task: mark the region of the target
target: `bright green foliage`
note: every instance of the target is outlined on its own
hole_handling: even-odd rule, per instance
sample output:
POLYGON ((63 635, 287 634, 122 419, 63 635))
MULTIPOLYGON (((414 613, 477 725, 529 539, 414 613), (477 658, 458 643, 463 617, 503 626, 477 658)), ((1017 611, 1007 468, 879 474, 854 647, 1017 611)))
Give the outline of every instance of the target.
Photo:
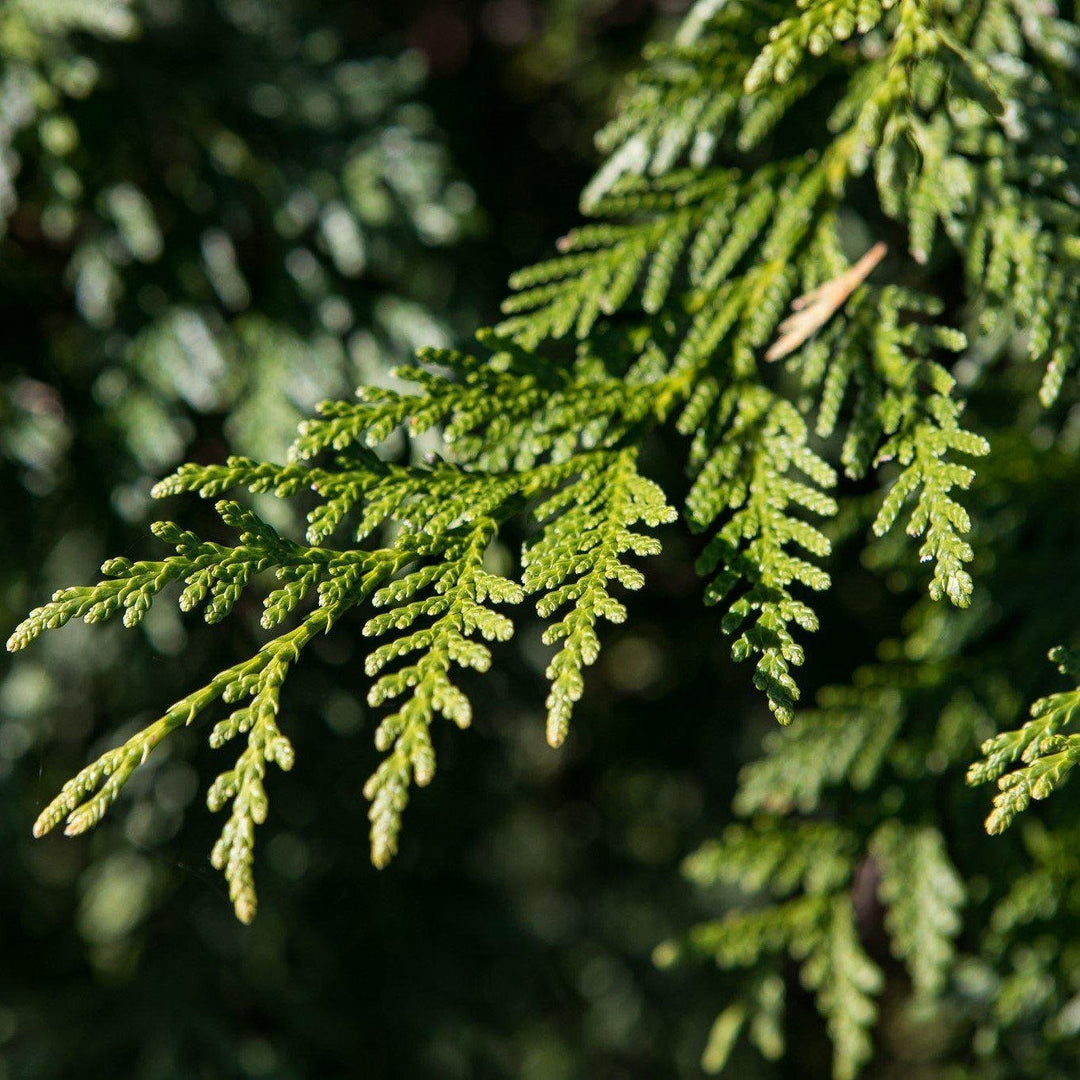
MULTIPOLYGON (((262 625, 270 631, 307 608, 298 624, 179 703, 157 722, 81 772, 41 814, 34 831, 42 835, 66 818, 68 834, 79 833, 98 821, 134 770, 169 731, 190 723, 212 703, 250 701, 212 729, 212 746, 246 733, 248 741, 234 769, 220 775, 208 794, 210 809, 233 806, 212 860, 226 874, 238 916, 248 922, 256 910, 252 873, 254 826, 266 818, 267 800, 262 781, 269 761, 289 769, 293 753, 277 722, 282 684, 304 647, 357 605, 368 601, 377 611, 362 628, 365 636, 382 639, 366 657, 372 708, 395 703, 376 731, 376 746, 387 755, 364 787, 370 807, 372 860, 381 867, 393 856, 410 783, 429 784, 436 766, 429 728, 437 714, 467 728, 472 716, 470 701, 452 679, 454 668, 489 669, 491 642, 509 639, 514 624, 493 605, 522 602, 526 592, 538 594, 537 609, 544 619, 561 616, 545 630, 545 642, 560 645, 549 667, 548 731, 553 746, 562 741, 582 688, 582 671, 599 653, 596 620, 622 621, 626 610, 607 590, 611 580, 630 590, 642 586, 641 572, 623 562, 623 556, 657 553, 657 541, 632 530, 637 523, 655 526, 672 518, 658 487, 638 474, 633 450, 583 452, 563 462, 496 477, 444 464, 423 468, 389 465, 363 450, 332 471, 295 465, 276 467, 234 457, 223 466, 185 466, 155 491, 161 498, 188 489, 210 497, 236 486, 286 497, 309 486, 327 501, 310 513, 309 546, 285 539, 253 513, 230 501, 216 506, 224 524, 240 536, 235 547, 205 541, 167 521, 154 526, 155 536, 176 547, 177 554, 159 562, 112 560, 102 567, 105 579, 96 586, 62 590, 25 620, 9 638, 8 649, 22 649, 43 632, 77 618, 94 623, 122 613, 126 627, 136 626, 159 593, 172 582, 182 582, 181 610, 203 607, 207 623, 223 620, 254 578, 271 570, 278 584, 264 595, 262 625), (525 551, 522 585, 489 570, 486 556, 500 524, 531 499, 538 532, 525 551), (355 537, 385 536, 385 547, 315 547, 332 534, 351 511, 356 515, 355 537)), ((355 414, 351 440, 377 430, 399 405, 394 395, 380 395, 376 404, 355 414)), ((308 427, 298 452, 308 452, 319 438, 337 436, 308 427)))
POLYGON ((42 632, 79 617, 91 624, 121 613, 126 627, 138 625, 159 592, 172 582, 184 581, 180 602, 183 611, 203 607, 207 623, 223 620, 254 576, 272 567, 281 586, 265 597, 263 626, 274 627, 312 590, 318 591, 320 606, 293 629, 269 641, 254 656, 219 673, 210 683, 176 703, 157 721, 80 772, 41 813, 33 829, 40 836, 66 820, 66 834, 76 835, 97 823, 135 770, 168 733, 191 722, 217 700, 231 705, 247 701, 211 730, 210 744, 218 747, 244 733, 249 740, 234 769, 222 774, 210 789, 207 803, 216 811, 232 800, 234 808, 212 857, 215 865, 226 872, 237 914, 245 923, 255 915, 255 899, 252 877, 254 826, 266 819, 267 801, 262 782, 268 762, 291 769, 294 752, 276 722, 282 683, 304 647, 356 602, 350 594, 367 595, 394 570, 398 560, 385 553, 339 553, 304 547, 283 539, 251 511, 223 501, 216 507, 224 523, 241 535, 235 548, 205 541, 167 521, 154 525, 155 536, 176 548, 177 554, 159 562, 111 560, 101 568, 106 578, 95 587, 60 590, 49 604, 32 612, 7 642, 9 650, 23 648, 42 632))
MULTIPOLYGON (((12 650, 73 619, 139 621, 168 586, 213 624, 258 589, 269 639, 69 781, 35 826, 81 832, 98 821, 145 757, 171 732, 224 703, 211 743, 242 739, 237 762, 210 787, 209 806, 229 813, 214 853, 241 920, 254 916, 254 828, 267 817, 269 766, 291 767, 287 681, 306 646, 358 609, 379 761, 367 783, 372 861, 383 867, 395 853, 411 789, 433 779, 441 718, 465 728, 484 700, 469 690, 534 607, 548 648, 547 741, 563 744, 608 624, 628 618, 623 593, 646 583, 639 559, 661 551, 652 530, 682 517, 715 620, 783 728, 740 774, 733 824, 684 863, 709 910, 699 924, 656 951, 660 963, 703 958, 721 968, 728 997, 704 1044, 703 1066, 716 1073, 753 1047, 770 1062, 787 1055, 791 1012, 811 999, 830 1037, 836 1080, 852 1080, 891 1039, 929 1047, 907 1071, 966 1080, 1073 1077, 1079 1048, 1080 868, 1075 823, 1026 823, 996 849, 965 821, 984 812, 961 775, 982 745, 970 782, 998 780, 991 833, 1063 784, 1080 757, 1080 689, 1041 698, 1018 730, 1016 714, 1033 695, 1030 657, 1076 633, 1077 386, 1080 161, 1074 150, 1080 45, 1074 10, 1029 0, 727 0, 700 0, 672 42, 655 45, 599 141, 607 156, 581 198, 589 221, 564 235, 554 256, 513 276, 499 322, 462 351, 428 344, 394 381, 368 377, 353 400, 327 401, 301 426, 286 465, 245 457, 179 468, 154 495, 273 495, 309 511, 303 542, 236 501, 217 504, 231 543, 205 540, 172 523, 154 529, 177 553, 159 561, 109 560, 98 585, 62 590, 14 631, 12 650), (800 713, 799 669, 841 554, 852 561, 838 608, 888 626, 884 640, 864 642, 850 684, 827 687, 800 713), (673 458, 686 478, 665 491, 654 479, 673 458), (897 624, 893 597, 918 588, 921 598, 897 624)), ((333 195, 287 239, 318 251, 317 267, 289 252, 324 331, 352 273, 338 205, 368 206, 351 185, 364 170, 348 152, 334 155, 333 195)), ((122 188, 104 199, 130 259, 151 259, 152 235, 139 194, 122 188)), ((223 325, 254 354, 264 349, 302 361, 315 341, 229 314, 223 325)), ((180 361, 199 327, 172 305, 137 338, 145 352, 180 361)), ((116 280, 83 251, 85 282, 116 280)), ((1080 684, 1080 660, 1066 648, 1053 657, 1080 684)), ((247 159, 226 139, 224 161, 247 159)))
MULTIPOLYGON (((210 807, 231 811, 214 854, 242 920, 252 918, 254 827, 266 817, 268 764, 289 768, 293 755, 278 719, 286 676, 305 646, 353 608, 364 608, 369 705, 386 711, 374 736, 383 759, 367 783, 373 861, 381 867, 394 855, 411 786, 432 780, 438 716, 467 727, 473 712, 460 671, 485 672, 528 596, 546 629, 548 742, 562 744, 600 646, 599 625, 628 615, 615 589, 640 589, 645 579, 634 559, 660 551, 648 530, 675 520, 674 499, 646 475, 660 433, 679 446, 689 484, 681 516, 703 538, 697 565, 735 659, 754 663, 753 680, 781 724, 796 717, 804 633, 819 627, 812 599, 829 587, 833 539, 871 533, 868 563, 905 582, 910 561, 900 522, 931 574, 919 629, 845 688, 829 691, 743 775, 736 810, 753 817, 687 862, 697 883, 735 885, 745 897, 659 957, 700 954, 747 977, 710 1036, 705 1064, 718 1070, 744 1033, 771 1059, 783 1054, 784 966, 794 962, 832 1037, 834 1076, 848 1080, 870 1061, 889 971, 869 955, 860 926, 880 902, 891 950, 920 1000, 937 1001, 951 989, 967 880, 927 812, 939 779, 1004 712, 982 679, 949 682, 955 647, 980 612, 971 574, 971 504, 991 443, 962 424, 968 387, 1015 330, 1048 366, 1043 402, 1062 394, 1075 347, 1071 228, 1080 169, 1060 137, 1072 114, 1054 95, 1074 66, 1075 29, 1026 3, 808 1, 803 4, 700 0, 671 45, 657 45, 600 141, 608 156, 581 199, 593 221, 567 234, 555 257, 514 275, 501 319, 470 352, 426 347, 393 387, 376 380, 302 424, 286 466, 244 458, 183 467, 154 492, 218 497, 230 489, 316 499, 305 543, 283 536, 238 503, 219 504, 232 548, 166 524, 156 530, 178 553, 160 562, 110 561, 98 586, 63 590, 14 632, 11 649, 72 618, 139 620, 163 587, 182 582, 181 605, 220 620, 259 576, 270 573, 262 624, 278 635, 69 782, 38 824, 78 832, 97 820, 160 739, 218 701, 240 706, 212 730, 215 745, 246 735, 237 764, 210 788, 210 807), (809 820, 847 787, 859 793, 858 812, 809 820), (876 273, 889 284, 866 282, 884 237, 906 236, 876 273), (796 133, 785 154, 771 154, 766 140, 783 126, 796 133), (500 544, 517 528, 526 536, 516 565, 500 544), (975 316, 960 330, 958 290, 975 316), (425 463, 408 439, 422 436, 425 463)), ((986 750, 997 772, 1023 757, 996 810, 1001 826, 1072 768, 1071 745, 1059 731, 1077 705, 1072 698, 1046 707, 1027 729, 986 750)), ((989 945, 971 963, 993 969, 989 945)))
POLYGON ((535 607, 543 619, 562 612, 562 617, 544 630, 543 644, 559 646, 546 671, 551 687, 547 702, 547 740, 552 747, 561 745, 567 734, 572 709, 583 693, 583 669, 597 659, 600 645, 595 626, 601 618, 617 624, 626 620, 626 607, 608 592, 608 583, 614 581, 626 589, 640 589, 645 581, 640 571, 621 560, 628 551, 637 557, 659 554, 659 541, 631 529, 640 522, 652 527, 675 519, 658 486, 638 473, 634 453, 624 450, 586 465, 572 482, 549 497, 534 513, 542 529, 523 554, 523 583, 526 593, 540 595, 535 607))
MULTIPOLYGON (((987 819, 986 828, 991 833, 1001 833, 1035 800, 1045 799, 1066 781, 1080 758, 1080 735, 1066 732, 1080 717, 1080 687, 1039 699, 1030 708, 1031 719, 1019 729, 1003 732, 986 741, 981 748, 983 759, 972 766, 968 774, 969 783, 976 784, 996 780, 1000 790, 994 799, 994 809, 987 819)), ((1080 656, 1065 648, 1057 648, 1049 654, 1062 673, 1080 683, 1080 656)))
POLYGON ((865 475, 869 466, 895 461, 901 467, 874 520, 873 531, 881 537, 895 525, 906 501, 916 502, 905 531, 912 537, 926 537, 919 553, 921 561, 934 563, 934 577, 929 590, 935 599, 947 597, 960 607, 969 604, 973 582, 963 566, 974 556, 963 536, 970 530, 970 516, 951 494, 954 487, 966 491, 975 475, 971 467, 949 460, 948 453, 981 457, 990 451, 986 439, 960 427, 961 404, 952 396, 956 384, 945 368, 929 357, 935 348, 961 352, 967 343, 963 334, 951 328, 902 321, 904 309, 935 317, 943 311, 941 303, 900 288, 886 288, 854 305, 850 321, 838 329, 836 346, 824 336, 817 350, 807 350, 803 372, 804 382, 820 388, 817 434, 831 437, 850 384, 856 384, 853 419, 845 438, 841 457, 848 475, 857 479, 865 475), (830 347, 838 349, 838 359, 829 358, 830 347))
POLYGON ((711 422, 719 430, 698 440, 691 458, 704 457, 687 499, 688 523, 697 531, 708 530, 725 511, 726 520, 707 545, 696 565, 700 573, 711 576, 705 595, 706 603, 726 606, 721 625, 726 633, 741 631, 731 652, 739 661, 757 654, 754 684, 767 695, 770 707, 781 723, 790 723, 799 692, 788 667, 802 664, 803 652, 788 629, 791 622, 809 632, 818 628, 814 612, 788 590, 793 582, 818 592, 829 586, 829 576, 819 567, 789 550, 793 547, 819 559, 830 554, 829 540, 813 525, 794 514, 799 509, 826 516, 836 513, 836 502, 821 489, 836 483, 833 469, 807 446, 807 426, 795 407, 762 387, 744 387, 737 383, 724 393, 711 422), (705 440, 716 445, 707 452, 697 450, 705 440))
POLYGON ((413 632, 383 643, 368 655, 364 671, 371 677, 378 676, 367 696, 373 708, 401 698, 403 703, 382 721, 375 735, 379 750, 392 751, 368 782, 363 792, 371 800, 372 858, 377 866, 384 866, 396 850, 398 832, 411 775, 420 786, 429 783, 436 763, 428 728, 437 713, 464 728, 471 722, 471 707, 465 695, 450 679, 453 666, 484 671, 490 666, 491 651, 475 637, 490 641, 507 640, 514 630, 511 621, 488 605, 522 600, 521 589, 515 583, 484 570, 484 554, 494 534, 494 521, 482 516, 463 528, 451 529, 443 546, 420 552, 441 561, 424 565, 385 585, 373 597, 374 605, 388 609, 370 619, 363 629, 366 636, 386 636, 389 632, 409 629, 413 632), (387 671, 388 666, 407 656, 416 660, 387 671))
POLYGON ((785 19, 770 29, 768 43, 757 56, 744 80, 744 87, 749 93, 759 89, 769 80, 784 84, 790 80, 807 53, 817 57, 823 55, 836 43, 847 41, 853 33, 866 34, 876 27, 888 9, 894 6, 895 0, 804 0, 798 15, 785 19))

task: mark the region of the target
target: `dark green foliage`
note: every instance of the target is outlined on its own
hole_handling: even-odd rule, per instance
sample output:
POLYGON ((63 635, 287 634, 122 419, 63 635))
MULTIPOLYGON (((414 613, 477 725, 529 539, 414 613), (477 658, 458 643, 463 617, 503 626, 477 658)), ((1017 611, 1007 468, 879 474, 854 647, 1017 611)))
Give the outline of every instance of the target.
MULTIPOLYGON (((226 0, 146 7, 117 0, 58 4, 12 3, 0 15, 0 107, 9 119, 0 130, 8 191, 0 206, 11 259, 57 262, 77 318, 52 337, 48 362, 67 371, 75 385, 92 385, 108 431, 143 473, 157 474, 181 460, 197 429, 191 417, 226 415, 223 431, 233 449, 269 455, 289 439, 297 421, 324 395, 347 392, 358 379, 378 379, 432 333, 448 339, 449 326, 431 313, 450 296, 440 249, 476 229, 475 195, 453 172, 428 110, 416 101, 426 74, 419 54, 361 60, 346 58, 338 29, 307 32, 289 3, 252 10, 226 0), (146 67, 167 66, 175 52, 200 47, 213 51, 198 93, 179 94, 147 77, 146 67)), ((14 446, 32 470, 37 457, 14 446)))

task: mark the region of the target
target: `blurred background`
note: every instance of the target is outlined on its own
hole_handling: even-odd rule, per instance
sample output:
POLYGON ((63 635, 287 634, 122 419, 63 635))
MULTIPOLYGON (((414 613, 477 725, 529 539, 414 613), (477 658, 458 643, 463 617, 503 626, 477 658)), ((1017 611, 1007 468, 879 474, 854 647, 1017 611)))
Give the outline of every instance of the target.
MULTIPOLYGON (((71 626, 0 669, 0 1077, 37 1080, 103 1075, 131 1078, 661 1078, 695 1076, 706 1031, 725 995, 721 976, 707 969, 655 970, 653 946, 703 914, 677 870, 683 856, 726 821, 735 773, 771 724, 705 609, 678 529, 669 529, 647 593, 633 598, 628 626, 611 632, 567 746, 556 754, 543 743, 543 649, 525 632, 478 689, 472 731, 438 730, 439 777, 408 809, 401 853, 386 872, 369 866, 362 785, 376 758, 358 665, 346 632, 323 643, 289 681, 286 721, 298 767, 271 779, 271 816, 259 839, 260 912, 253 928, 239 926, 208 854, 217 826, 202 797, 216 770, 202 731, 184 732, 161 750, 99 829, 78 841, 30 838, 35 813, 71 773, 258 639, 258 610, 246 609, 212 632, 161 604, 137 631, 71 626)), ((281 460, 296 421, 318 400, 382 378, 417 345, 460 342, 495 315, 508 272, 545 254, 576 217, 577 195, 596 163, 591 138, 645 40, 667 31, 683 0, 145 0, 5 0, 0 6, 0 610, 6 628, 59 585, 90 579, 105 556, 155 552, 145 525, 163 515, 199 525, 205 506, 150 505, 150 484, 182 460, 218 461, 231 451, 281 460)), ((842 611, 882 610, 881 588, 853 567, 829 600, 842 611)), ((870 646, 853 634, 840 662, 821 649, 807 682, 842 677, 870 646)), ((825 1069, 824 1035, 806 1035, 810 1077, 825 1069)), ((675 468, 657 444, 651 470, 662 477, 675 468)), ((285 530, 296 526, 274 503, 260 508, 285 530)))

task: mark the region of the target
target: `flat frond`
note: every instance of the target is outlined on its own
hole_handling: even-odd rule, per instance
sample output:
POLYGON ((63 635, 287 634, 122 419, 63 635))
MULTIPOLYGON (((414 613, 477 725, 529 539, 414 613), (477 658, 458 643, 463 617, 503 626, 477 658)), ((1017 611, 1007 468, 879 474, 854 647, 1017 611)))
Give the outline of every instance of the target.
MULTIPOLYGON (((994 808, 986 821, 987 832, 995 833, 1003 832, 1032 802, 1047 798, 1067 780, 1080 758, 1080 734, 1065 732, 1080 719, 1080 687, 1039 699, 1031 707, 1031 719, 1019 729, 1003 732, 986 741, 981 747, 982 759, 970 767, 967 781, 973 785, 996 780, 1000 791, 994 798, 994 808)), ((1063 673, 1080 684, 1080 657, 1069 649, 1057 648, 1049 655, 1063 673)))

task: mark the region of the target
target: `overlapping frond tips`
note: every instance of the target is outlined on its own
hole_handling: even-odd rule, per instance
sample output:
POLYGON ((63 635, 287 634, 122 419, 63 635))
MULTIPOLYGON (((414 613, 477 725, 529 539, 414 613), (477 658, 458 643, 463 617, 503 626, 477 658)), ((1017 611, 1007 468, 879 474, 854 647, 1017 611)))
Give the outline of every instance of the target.
POLYGON ((550 691, 547 700, 547 738, 550 745, 559 747, 566 737, 572 710, 583 690, 583 669, 595 662, 600 650, 595 626, 600 619, 619 624, 626 619, 626 607, 608 591, 611 581, 630 591, 643 587, 644 575, 624 560, 627 554, 643 556, 659 554, 660 544, 655 538, 634 529, 640 523, 653 528, 676 518, 661 489, 637 471, 637 454, 632 450, 620 450, 589 459, 574 479, 544 501, 534 512, 541 531, 525 548, 523 582, 526 592, 537 595, 536 608, 542 618, 554 620, 544 630, 543 642, 558 648, 547 669, 550 691))
MULTIPOLYGON (((770 897, 758 906, 732 908, 721 918, 695 926, 684 939, 659 947, 655 959, 664 964, 686 956, 704 956, 726 970, 753 972, 731 1010, 721 1014, 702 1063, 712 1072, 721 1071, 748 1017, 758 1012, 762 978, 778 978, 786 957, 798 964, 802 984, 813 994, 833 1042, 833 1077, 852 1080, 873 1054, 872 1027, 877 1016, 876 997, 883 988, 883 974, 866 953, 857 931, 850 889, 858 854, 856 837, 843 827, 823 822, 789 823, 759 822, 730 828, 720 840, 706 845, 686 861, 683 872, 700 887, 724 881, 749 894, 761 893, 770 897)), ((768 1057, 780 1050, 774 1040, 753 1039, 768 1057)), ((771 1013, 778 1023, 784 1000, 773 995, 771 1013)))
POLYGON ((915 314, 929 319, 942 313, 939 300, 890 285, 882 289, 864 289, 852 303, 847 319, 830 335, 815 341, 793 360, 806 385, 820 394, 816 430, 822 438, 833 435, 846 397, 853 396, 852 412, 840 454, 847 475, 860 479, 871 467, 892 465, 899 469, 888 489, 873 524, 874 534, 884 536, 897 522, 907 502, 915 503, 906 527, 909 536, 925 539, 919 551, 920 560, 934 564, 930 595, 965 607, 970 601, 973 581, 964 566, 974 557, 965 536, 971 528, 970 516, 953 494, 968 489, 976 474, 970 466, 951 460, 951 455, 983 456, 990 451, 987 439, 961 426, 963 404, 954 394, 955 380, 934 355, 938 351, 960 352, 966 345, 965 335, 951 327, 915 320, 915 314))
MULTIPOLYGON (((268 572, 277 580, 264 596, 262 625, 270 630, 292 620, 298 623, 170 709, 163 718, 77 775, 43 813, 35 829, 40 835, 66 818, 70 834, 95 825, 135 769, 166 736, 219 701, 239 706, 210 733, 215 747, 243 734, 248 739, 234 767, 221 774, 208 793, 211 810, 232 808, 211 861, 226 874, 238 917, 249 922, 256 910, 253 869, 255 828, 267 815, 267 766, 292 767, 292 748, 277 722, 282 687, 305 646, 351 608, 367 602, 378 610, 364 625, 364 636, 380 639, 365 659, 373 709, 397 702, 376 731, 376 746, 387 755, 364 787, 370 801, 372 860, 381 867, 393 857, 410 786, 430 783, 436 763, 430 728, 437 715, 464 727, 471 721, 471 704, 452 676, 455 669, 487 670, 492 659, 488 643, 508 640, 515 624, 495 606, 521 604, 527 591, 538 595, 538 610, 551 622, 545 640, 559 646, 550 668, 549 731, 553 744, 565 737, 572 706, 582 693, 582 669, 597 658, 597 620, 621 621, 625 613, 609 584, 638 589, 644 579, 625 557, 656 554, 659 544, 634 526, 655 526, 674 517, 660 489, 637 471, 634 447, 567 454, 550 441, 538 440, 531 461, 542 455, 551 460, 502 474, 438 461, 422 468, 385 462, 362 444, 384 439, 417 409, 389 393, 339 411, 326 426, 309 429, 298 463, 279 466, 233 457, 221 465, 186 465, 156 487, 159 498, 190 491, 211 498, 237 487, 287 498, 309 489, 320 501, 309 514, 308 544, 286 539, 249 509, 226 499, 216 504, 224 525, 240 535, 232 546, 203 539, 168 522, 154 526, 155 535, 176 547, 176 554, 160 561, 109 560, 99 585, 62 590, 18 626, 7 646, 14 651, 76 617, 95 622, 123 613, 126 625, 135 627, 165 587, 179 582, 181 609, 204 608, 207 621, 216 623, 231 611, 242 592, 268 572), (539 530, 525 552, 522 584, 489 568, 488 551, 505 519, 521 514, 532 501, 539 530), (333 466, 309 464, 304 459, 328 448, 349 451, 333 466), (319 546, 348 523, 354 546, 319 546)), ((449 395, 443 414, 458 422, 465 397, 449 395)))
POLYGON ((811 632, 818 626, 814 611, 791 591, 792 584, 817 592, 829 586, 828 573, 804 556, 823 558, 831 551, 827 537, 801 514, 829 516, 836 512, 835 500, 825 491, 835 483, 835 472, 807 446, 807 424, 794 406, 760 386, 733 386, 721 398, 714 430, 700 434, 692 458, 698 471, 686 503, 691 527, 702 532, 721 524, 698 560, 698 571, 710 578, 705 601, 727 609, 720 624, 726 633, 738 634, 731 653, 738 660, 755 657, 755 685, 766 694, 772 711, 782 723, 790 722, 800 693, 789 670, 802 664, 804 653, 792 634, 792 625, 811 632))
POLYGON ((370 801, 372 859, 376 866, 385 866, 397 850, 397 838, 411 780, 424 787, 434 777, 435 757, 429 729, 435 716, 440 714, 462 728, 469 726, 473 713, 468 698, 451 679, 453 667, 488 671, 492 654, 484 642, 505 641, 513 634, 513 622, 491 605, 520 602, 524 594, 517 583, 484 568, 484 555, 497 529, 492 519, 480 518, 447 534, 446 541, 430 545, 435 559, 386 584, 372 596, 373 605, 383 609, 364 625, 364 636, 389 638, 367 655, 364 671, 375 679, 367 698, 373 708, 400 699, 402 703, 382 720, 376 733, 376 746, 389 754, 364 786, 364 794, 370 801))
POLYGON ((941 833, 933 826, 911 827, 892 820, 880 827, 870 841, 870 849, 881 871, 879 894, 886 909, 885 923, 894 955, 905 963, 916 991, 924 995, 938 994, 943 990, 955 955, 955 941, 961 926, 959 911, 965 899, 964 887, 950 859, 941 833))
MULTIPOLYGON (((1045 799, 1066 782, 1080 759, 1080 734, 1066 731, 1080 720, 1080 685, 1076 689, 1059 692, 1040 699, 1031 706, 1031 719, 1019 729, 1003 732, 986 741, 981 748, 982 758, 972 765, 968 773, 968 782, 974 785, 997 780, 999 791, 994 800, 994 808, 985 823, 989 833, 1001 833, 1034 801, 1045 799)), ((1049 654, 1063 674, 1080 684, 1080 655, 1061 646, 1049 654)))

